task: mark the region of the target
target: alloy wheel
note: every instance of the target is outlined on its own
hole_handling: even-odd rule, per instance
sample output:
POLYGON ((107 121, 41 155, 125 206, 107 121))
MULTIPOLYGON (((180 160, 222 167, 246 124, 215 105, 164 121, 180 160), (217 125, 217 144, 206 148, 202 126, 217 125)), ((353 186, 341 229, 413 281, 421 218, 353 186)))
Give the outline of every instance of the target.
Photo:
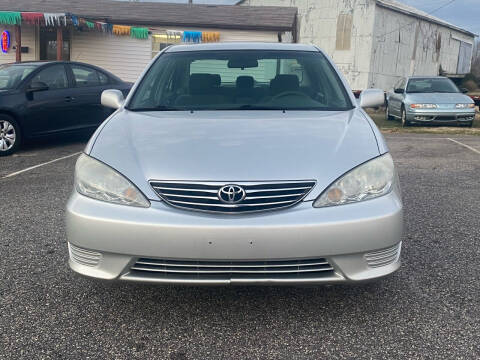
POLYGON ((14 127, 10 122, 6 120, 0 119, 0 151, 7 151, 11 149, 15 144, 16 140, 16 132, 14 127))

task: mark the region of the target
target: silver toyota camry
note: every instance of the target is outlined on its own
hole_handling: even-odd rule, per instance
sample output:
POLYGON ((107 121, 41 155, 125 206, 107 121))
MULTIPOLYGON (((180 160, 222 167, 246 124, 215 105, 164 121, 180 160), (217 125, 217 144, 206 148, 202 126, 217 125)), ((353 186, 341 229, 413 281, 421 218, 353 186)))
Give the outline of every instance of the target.
POLYGON ((226 44, 177 45, 167 48, 155 58, 125 100, 120 91, 108 90, 102 94, 102 103, 117 110, 95 133, 76 163, 75 187, 67 206, 66 217, 70 267, 80 274, 101 279, 163 283, 194 284, 316 284, 366 281, 391 274, 399 268, 403 225, 402 204, 398 179, 392 159, 382 135, 362 108, 383 105, 384 91, 371 89, 363 92, 357 102, 343 77, 329 58, 317 47, 294 44, 237 43, 226 44))
POLYGON ((426 123, 443 124, 447 123, 462 124, 472 127, 475 117, 475 105, 473 100, 468 96, 462 93, 454 83, 449 79, 445 77, 422 77, 414 76, 400 79, 395 86, 393 92, 389 93, 386 114, 387 120, 400 119, 402 126, 407 126, 413 123, 426 123))

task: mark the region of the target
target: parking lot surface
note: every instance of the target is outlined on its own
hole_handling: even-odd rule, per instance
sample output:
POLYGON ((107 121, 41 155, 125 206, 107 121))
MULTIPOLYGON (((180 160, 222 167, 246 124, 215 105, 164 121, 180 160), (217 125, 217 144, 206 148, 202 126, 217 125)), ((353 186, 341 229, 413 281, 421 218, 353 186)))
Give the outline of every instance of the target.
POLYGON ((387 135, 387 140, 397 165, 403 190, 406 229, 402 253, 403 265, 399 272, 379 282, 352 286, 294 288, 290 287, 174 287, 101 282, 77 276, 67 267, 67 250, 63 218, 65 204, 72 189, 74 162, 86 142, 84 138, 34 144, 14 156, 0 159, 0 359, 293 359, 316 358, 345 359, 479 359, 480 352, 480 137, 409 135, 387 135))

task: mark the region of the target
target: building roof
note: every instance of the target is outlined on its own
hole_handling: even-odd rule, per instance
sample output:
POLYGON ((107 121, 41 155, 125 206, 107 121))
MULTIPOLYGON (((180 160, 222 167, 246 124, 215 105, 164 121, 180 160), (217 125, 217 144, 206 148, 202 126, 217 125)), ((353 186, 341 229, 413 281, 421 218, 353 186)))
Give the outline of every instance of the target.
POLYGON ((80 17, 105 21, 118 24, 143 25, 179 27, 199 27, 232 29, 253 30, 292 31, 295 23, 297 8, 291 7, 278 7, 274 6, 264 7, 217 5, 198 5, 165 3, 133 2, 124 2, 105 0, 2 0, 0 4, 0 11, 71 13, 80 17))
MULTIPOLYGON (((452 29, 463 33, 470 36, 477 36, 477 35, 465 29, 461 28, 446 21, 431 15, 425 12, 394 0, 375 0, 378 5, 382 7, 422 19, 423 20, 435 23, 452 29)), ((235 4, 239 5, 245 2, 247 0, 237 0, 235 4)), ((315 0, 320 1, 322 0, 315 0)))
POLYGON ((261 50, 284 51, 294 51, 315 52, 319 52, 319 49, 312 45, 308 45, 295 43, 270 43, 248 42, 226 42, 222 43, 206 43, 182 45, 174 45, 168 48, 165 52, 176 52, 199 51, 238 50, 261 50))
POLYGON ((475 34, 465 29, 461 28, 446 21, 431 15, 425 12, 410 6, 404 4, 394 0, 376 0, 377 5, 392 10, 408 15, 419 18, 426 21, 435 23, 452 29, 463 33, 470 36, 475 37, 475 34))

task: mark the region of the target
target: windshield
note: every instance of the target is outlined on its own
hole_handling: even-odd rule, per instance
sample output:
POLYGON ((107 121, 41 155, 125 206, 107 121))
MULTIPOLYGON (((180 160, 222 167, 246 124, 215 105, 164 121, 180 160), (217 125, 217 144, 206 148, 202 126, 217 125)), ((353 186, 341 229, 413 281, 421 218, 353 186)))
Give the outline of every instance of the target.
POLYGON ((0 65, 0 90, 13 89, 27 76, 38 66, 34 65, 10 64, 5 65, 0 65))
POLYGON ((239 110, 244 109, 267 110, 277 109, 286 110, 324 110, 336 111, 352 109, 352 104, 338 75, 327 59, 320 52, 266 51, 187 51, 189 52, 167 53, 160 56, 143 79, 129 104, 128 109, 136 111, 161 110, 239 110))
POLYGON ((460 91, 456 86, 450 79, 444 78, 417 78, 409 80, 407 88, 407 93, 459 93, 460 91))

